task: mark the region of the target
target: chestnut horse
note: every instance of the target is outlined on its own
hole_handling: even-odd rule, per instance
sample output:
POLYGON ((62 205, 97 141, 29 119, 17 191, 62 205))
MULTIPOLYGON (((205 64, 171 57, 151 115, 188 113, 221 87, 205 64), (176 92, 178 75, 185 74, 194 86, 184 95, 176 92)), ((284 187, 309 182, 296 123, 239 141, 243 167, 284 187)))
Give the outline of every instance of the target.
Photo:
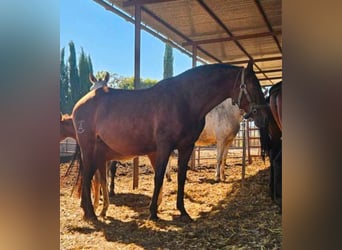
MULTIPOLYGON (((73 123, 72 118, 69 114, 60 114, 60 141, 64 140, 65 138, 70 137, 76 140, 76 135, 73 123)), ((95 172, 92 188, 94 195, 94 205, 95 211, 99 204, 100 188, 100 175, 98 171, 95 172)), ((77 160, 78 160, 80 165, 79 165, 81 169, 82 167, 82 162, 80 158, 79 146, 77 144, 76 149, 74 155, 68 170, 67 171, 66 175, 68 174, 69 170, 76 159, 77 160)), ((79 182, 78 193, 78 194, 80 198, 81 190, 81 186, 82 181, 79 182)))
MULTIPOLYGON (((96 170, 100 170, 101 180, 106 181, 106 161, 113 159, 118 160, 131 158, 140 155, 147 155, 154 169, 154 189, 150 205, 150 220, 157 220, 158 199, 163 183, 164 175, 170 154, 174 149, 178 149, 178 175, 177 208, 181 214, 181 219, 191 220, 184 206, 184 188, 189 159, 192 153, 195 143, 204 127, 206 114, 217 105, 230 96, 238 105, 242 109, 253 118, 257 126, 261 127, 265 125, 267 114, 264 108, 266 104, 259 82, 254 72, 250 61, 246 69, 226 64, 217 64, 198 66, 174 77, 162 80, 152 87, 147 89, 131 90, 112 89, 107 87, 99 88, 88 93, 78 101, 74 107, 72 115, 77 139, 81 152, 83 165, 82 174, 82 187, 81 206, 84 212, 84 220, 97 220, 91 201, 90 190, 91 180, 96 170)), ((104 206, 100 216, 105 216, 108 207, 104 206)), ((108 191, 104 189, 104 199, 108 199, 108 191)))
POLYGON ((76 135, 75 130, 73 124, 72 117, 68 114, 61 114, 60 112, 60 141, 64 140, 65 138, 70 137, 76 139, 76 135))

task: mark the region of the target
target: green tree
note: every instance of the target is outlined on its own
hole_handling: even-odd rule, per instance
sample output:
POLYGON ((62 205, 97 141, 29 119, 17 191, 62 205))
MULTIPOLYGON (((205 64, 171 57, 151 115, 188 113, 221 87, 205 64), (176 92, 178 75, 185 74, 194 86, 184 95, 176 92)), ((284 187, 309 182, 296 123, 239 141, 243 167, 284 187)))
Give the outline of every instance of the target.
POLYGON ((64 60, 65 54, 65 48, 62 48, 60 58, 60 111, 63 113, 71 113, 71 109, 72 107, 70 91, 69 86, 68 73, 68 69, 65 63, 65 58, 64 60))
POLYGON ((89 54, 87 58, 88 60, 89 71, 92 75, 93 71, 93 68, 92 61, 90 56, 89 54))
POLYGON ((86 94, 89 90, 91 86, 89 79, 90 68, 88 58, 91 58, 85 55, 83 48, 82 47, 81 53, 79 59, 78 67, 79 73, 80 90, 79 95, 80 93, 80 97, 86 94))
POLYGON ((61 112, 71 114, 73 107, 78 100, 89 91, 91 84, 89 80, 89 73, 93 73, 93 67, 90 55, 86 55, 83 49, 81 51, 79 60, 77 65, 76 51, 74 43, 70 40, 69 47, 70 52, 67 65, 65 62, 65 48, 61 49, 60 68, 60 108, 61 112))
POLYGON ((80 83, 77 65, 76 60, 76 55, 75 46, 72 40, 69 43, 70 56, 69 54, 68 67, 69 78, 71 93, 72 101, 73 105, 78 101, 81 96, 80 94, 81 90, 80 87, 80 83))
MULTIPOLYGON (((130 89, 130 90, 134 89, 134 77, 127 77, 119 76, 118 74, 114 73, 115 74, 111 74, 110 80, 108 84, 109 86, 113 88, 124 89, 130 89)), ((141 88, 147 88, 151 87, 157 83, 159 81, 147 78, 146 79, 142 79, 140 80, 141 84, 141 88)))
POLYGON ((169 78, 173 76, 173 51, 172 47, 168 44, 165 44, 164 61, 164 68, 163 77, 164 79, 169 78))

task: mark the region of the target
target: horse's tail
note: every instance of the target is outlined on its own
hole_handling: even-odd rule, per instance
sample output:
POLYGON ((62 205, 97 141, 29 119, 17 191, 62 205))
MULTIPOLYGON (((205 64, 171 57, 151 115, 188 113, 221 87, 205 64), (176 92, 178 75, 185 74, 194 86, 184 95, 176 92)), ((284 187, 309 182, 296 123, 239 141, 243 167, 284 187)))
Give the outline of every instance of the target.
POLYGON ((81 182, 79 181, 80 179, 80 173, 82 170, 83 165, 81 159, 80 147, 77 143, 76 146, 75 152, 68 168, 64 176, 65 177, 69 175, 75 165, 76 161, 78 162, 77 176, 75 182, 73 183, 73 187, 70 195, 72 196, 73 193, 76 186, 78 186, 78 196, 80 196, 80 188, 81 182))

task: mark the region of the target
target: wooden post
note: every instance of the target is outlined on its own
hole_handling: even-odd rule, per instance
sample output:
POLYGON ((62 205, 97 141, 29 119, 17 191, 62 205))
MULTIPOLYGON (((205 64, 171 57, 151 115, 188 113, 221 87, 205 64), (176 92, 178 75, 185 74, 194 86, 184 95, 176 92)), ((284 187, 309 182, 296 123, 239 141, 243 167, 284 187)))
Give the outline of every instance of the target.
POLYGON ((201 158, 200 153, 201 147, 197 147, 198 154, 197 155, 197 166, 201 165, 200 164, 200 156, 201 158))
MULTIPOLYGON (((198 46, 194 45, 192 47, 192 66, 193 68, 196 67, 197 61, 197 47, 198 46)), ((195 154, 195 150, 193 150, 190 160, 190 168, 193 169, 195 168, 195 160, 196 156, 195 154)))
MULTIPOLYGON (((141 26, 140 28, 141 22, 141 5, 137 4, 136 6, 135 4, 135 47, 134 68, 134 89, 139 89, 140 87, 140 58, 141 30, 141 26)), ((139 182, 139 158, 137 157, 133 159, 133 189, 138 188, 139 182)))

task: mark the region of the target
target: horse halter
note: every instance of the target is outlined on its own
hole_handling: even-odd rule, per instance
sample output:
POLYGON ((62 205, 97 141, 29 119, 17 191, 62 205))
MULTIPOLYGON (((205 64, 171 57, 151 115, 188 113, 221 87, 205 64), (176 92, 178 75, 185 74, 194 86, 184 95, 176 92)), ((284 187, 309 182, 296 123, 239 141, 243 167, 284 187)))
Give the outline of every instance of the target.
MULTIPOLYGON (((247 88, 245 82, 245 68, 242 68, 242 73, 241 78, 240 89, 237 103, 239 108, 240 106, 241 101, 242 97, 242 96, 244 93, 250 105, 249 111, 243 116, 245 118, 243 119, 248 119, 251 115, 252 114, 256 114, 258 108, 262 108, 266 106, 264 105, 258 105, 253 102, 252 101, 252 100, 249 93, 248 94, 247 88)), ((239 75, 238 73, 237 78, 239 75)), ((237 79, 236 80, 237 82, 237 79)), ((235 84, 234 85, 235 87, 235 84)))

